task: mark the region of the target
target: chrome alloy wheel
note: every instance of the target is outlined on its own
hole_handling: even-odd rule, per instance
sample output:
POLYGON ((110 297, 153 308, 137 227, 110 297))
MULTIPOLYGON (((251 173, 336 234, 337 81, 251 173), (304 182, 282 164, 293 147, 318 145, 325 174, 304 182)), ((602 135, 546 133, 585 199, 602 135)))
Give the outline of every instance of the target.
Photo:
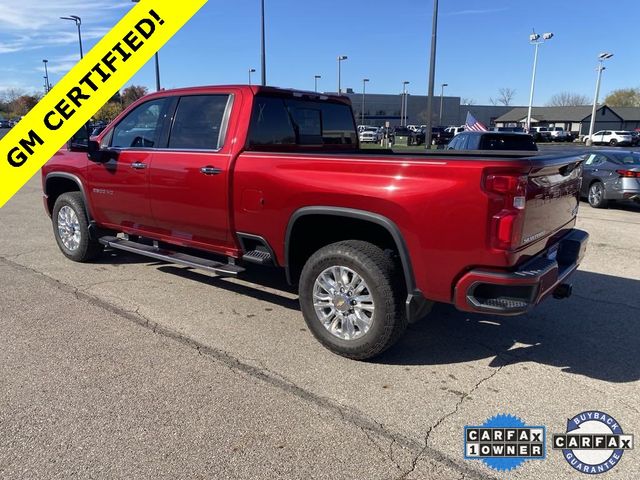
POLYGON ((57 218, 57 225, 59 237, 63 244, 69 251, 73 251, 77 250, 80 244, 81 236, 79 220, 75 211, 70 207, 65 205, 59 210, 57 218))
POLYGON ((604 193, 603 189, 602 184, 598 183, 594 183, 589 190, 589 203, 592 205, 597 205, 602 202, 604 193))
POLYGON ((323 271, 317 278, 314 284, 313 293, 314 308, 318 319, 331 334, 343 340, 353 340, 361 337, 367 333, 371 326, 374 319, 375 306, 369 287, 361 276, 349 268, 342 266, 333 266, 323 271))

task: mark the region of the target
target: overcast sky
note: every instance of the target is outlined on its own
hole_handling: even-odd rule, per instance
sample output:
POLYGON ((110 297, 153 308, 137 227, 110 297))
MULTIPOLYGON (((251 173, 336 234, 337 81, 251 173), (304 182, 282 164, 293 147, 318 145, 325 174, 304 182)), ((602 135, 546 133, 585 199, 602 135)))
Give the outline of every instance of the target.
MULTIPOLYGON (((569 91, 592 97, 595 85, 596 56, 604 50, 616 54, 608 63, 603 82, 603 94, 615 88, 640 86, 639 47, 634 39, 640 17, 640 3, 636 0, 618 0, 614 3, 589 0, 565 0, 561 2, 526 2, 511 0, 441 0, 438 46, 437 83, 448 83, 447 94, 473 99, 478 104, 486 104, 501 86, 517 90, 514 104, 527 104, 534 51, 527 38, 535 26, 537 33, 553 32, 556 37, 541 47, 535 104, 545 104, 554 93, 569 91)), ((350 58, 343 64, 343 85, 360 92, 363 77, 372 79, 366 90, 377 93, 399 93, 404 80, 411 81, 410 92, 416 94, 426 94, 432 5, 430 0, 326 0, 320 1, 266 0, 268 27, 268 83, 276 86, 312 89, 314 74, 322 75, 321 90, 333 91, 337 89, 336 55, 346 55, 350 58)), ((0 4, 0 90, 13 87, 42 91, 44 70, 41 60, 47 57, 53 84, 78 60, 77 36, 74 24, 57 17, 74 14, 82 17, 86 51, 133 5, 130 1, 110 0, 3 0, 0 4)), ((247 83, 249 67, 258 69, 253 81, 259 80, 259 0, 210 1, 160 52, 163 86, 167 88, 207 84, 247 83)), ((146 65, 131 82, 154 87, 153 65, 146 65)))

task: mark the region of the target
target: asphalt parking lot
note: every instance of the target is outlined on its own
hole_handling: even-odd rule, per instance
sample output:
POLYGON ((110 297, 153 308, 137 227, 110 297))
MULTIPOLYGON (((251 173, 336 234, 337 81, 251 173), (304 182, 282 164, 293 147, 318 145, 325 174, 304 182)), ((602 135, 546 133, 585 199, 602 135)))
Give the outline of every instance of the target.
MULTIPOLYGON (((564 432, 567 418, 586 410, 600 410, 614 416, 628 434, 640 432, 640 353, 640 207, 620 205, 597 211, 582 203, 577 226, 591 233, 589 252, 574 280, 574 297, 563 301, 548 301, 526 317, 506 318, 463 314, 448 306, 437 306, 431 316, 411 328, 399 344, 374 362, 355 362, 330 354, 311 337, 298 310, 297 297, 280 278, 259 270, 241 279, 225 279, 121 253, 111 254, 92 264, 72 264, 58 251, 40 196, 40 178, 35 176, 0 212, 0 478, 110 477, 331 478, 506 478, 476 462, 463 460, 463 428, 503 412, 519 416, 529 425, 545 425, 549 435, 564 432)), ((580 477, 556 451, 549 450, 545 461, 530 461, 508 478, 549 479, 580 477)), ((629 450, 607 478, 640 479, 640 454, 629 450)))

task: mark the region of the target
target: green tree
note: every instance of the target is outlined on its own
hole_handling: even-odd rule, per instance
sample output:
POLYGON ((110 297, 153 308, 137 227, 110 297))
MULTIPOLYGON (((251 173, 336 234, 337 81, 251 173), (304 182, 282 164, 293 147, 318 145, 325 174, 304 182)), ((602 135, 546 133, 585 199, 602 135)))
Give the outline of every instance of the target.
POLYGON ((141 86, 132 85, 124 89, 121 93, 120 97, 124 108, 128 107, 130 105, 139 99, 143 97, 149 93, 147 87, 141 86))
POLYGON ((120 103, 112 102, 108 102, 98 111, 94 117, 95 120, 106 122, 110 122, 116 118, 122 111, 122 107, 120 103))
POLYGON ((605 103, 609 106, 614 107, 640 107, 640 88, 625 88, 612 91, 605 99, 605 103))

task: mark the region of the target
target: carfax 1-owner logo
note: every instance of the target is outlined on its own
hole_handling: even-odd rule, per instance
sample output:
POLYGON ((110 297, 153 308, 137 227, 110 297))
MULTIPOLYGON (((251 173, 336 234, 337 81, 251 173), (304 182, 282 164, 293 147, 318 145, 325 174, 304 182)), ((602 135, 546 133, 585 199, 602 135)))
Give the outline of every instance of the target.
POLYGON ((527 426, 520 418, 510 415, 500 414, 489 419, 479 426, 466 426, 464 430, 465 452, 465 459, 472 460, 481 460, 489 467, 498 471, 509 471, 519 467, 527 460, 543 460, 546 456, 546 431, 544 426, 527 426))
POLYGON ((622 427, 614 418, 607 414, 599 411, 585 411, 568 420, 565 434, 553 434, 553 449, 560 450, 568 463, 575 469, 583 473, 590 474, 606 473, 619 464, 625 451, 633 449, 633 435, 623 433, 622 427))

